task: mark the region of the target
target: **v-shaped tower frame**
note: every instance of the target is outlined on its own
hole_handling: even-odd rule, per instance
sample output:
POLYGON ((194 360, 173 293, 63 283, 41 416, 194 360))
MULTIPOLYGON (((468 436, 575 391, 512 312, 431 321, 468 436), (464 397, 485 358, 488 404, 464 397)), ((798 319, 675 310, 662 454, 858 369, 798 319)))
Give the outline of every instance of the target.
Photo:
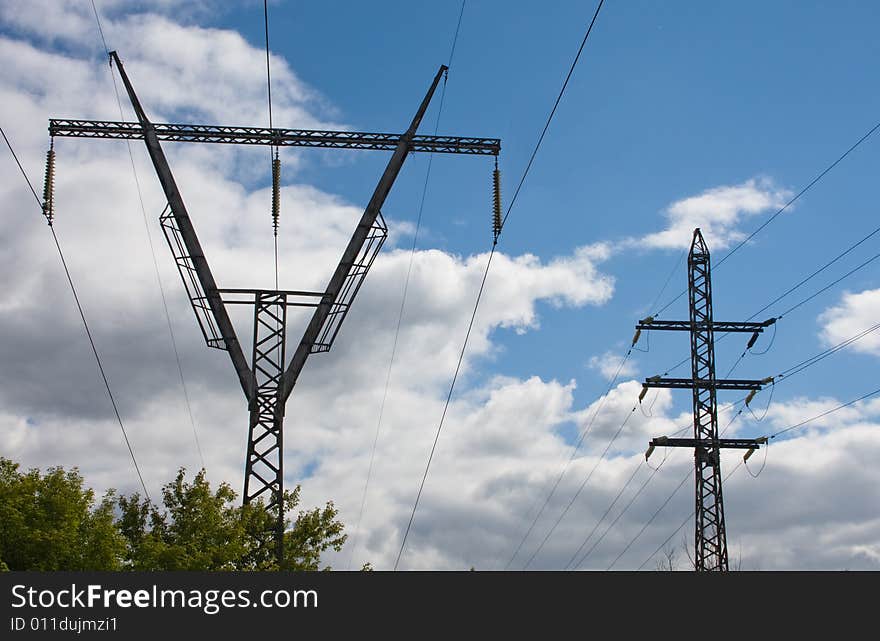
POLYGON ((499 156, 499 139, 416 135, 418 128, 439 83, 448 67, 441 66, 408 129, 402 134, 279 129, 182 124, 152 123, 148 118, 116 52, 110 53, 111 63, 116 65, 139 122, 68 120, 51 119, 49 127, 51 136, 121 139, 143 139, 168 203, 159 219, 207 345, 228 352, 246 398, 250 413, 243 499, 246 503, 265 497, 267 506, 278 511, 275 526, 276 558, 282 567, 284 530, 283 423, 287 401, 310 354, 329 351, 373 261, 388 235, 381 209, 409 152, 431 152, 499 156), (255 289, 220 289, 216 283, 159 140, 171 141, 384 150, 394 151, 325 289, 321 292, 255 289), (232 304, 254 305, 253 348, 249 364, 225 306, 232 304), (293 306, 314 307, 314 312, 288 363, 286 333, 287 308, 293 306))

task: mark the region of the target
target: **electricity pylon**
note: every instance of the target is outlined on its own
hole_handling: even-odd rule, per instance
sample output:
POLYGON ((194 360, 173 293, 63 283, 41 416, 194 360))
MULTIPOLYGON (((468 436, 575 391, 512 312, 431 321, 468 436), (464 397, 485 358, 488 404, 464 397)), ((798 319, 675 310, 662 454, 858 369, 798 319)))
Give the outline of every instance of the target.
POLYGON ((168 203, 159 219, 207 345, 228 352, 246 398, 250 412, 243 498, 245 504, 267 495, 267 508, 278 509, 274 532, 279 568, 283 560, 284 511, 283 498, 283 420, 287 401, 310 354, 329 351, 371 265, 387 237, 387 228, 380 211, 409 152, 429 152, 499 156, 500 139, 415 135, 446 66, 441 66, 408 129, 401 134, 160 123, 150 122, 115 51, 110 53, 111 64, 116 64, 139 122, 50 119, 50 135, 66 137, 118 139, 143 139, 168 203), (217 286, 159 140, 166 141, 379 150, 394 151, 324 292, 258 289, 222 289, 217 286), (250 364, 246 358, 226 309, 228 304, 248 304, 254 307, 253 347, 250 364), (287 307, 314 307, 313 315, 289 362, 285 363, 287 307))
POLYGON ((718 433, 716 390, 759 390, 773 379, 756 380, 740 379, 717 380, 715 374, 714 331, 753 333, 751 344, 760 332, 776 321, 772 319, 762 322, 722 322, 713 320, 710 254, 698 227, 694 232, 688 260, 689 292, 689 321, 661 321, 649 317, 637 323, 637 330, 657 330, 688 331, 690 335, 692 379, 651 377, 646 379, 643 388, 660 388, 691 389, 693 398, 694 439, 658 437, 650 442, 646 458, 658 447, 694 447, 696 497, 695 518, 695 571, 727 571, 729 567, 723 504, 720 459, 720 448, 758 449, 765 439, 720 439, 718 433))

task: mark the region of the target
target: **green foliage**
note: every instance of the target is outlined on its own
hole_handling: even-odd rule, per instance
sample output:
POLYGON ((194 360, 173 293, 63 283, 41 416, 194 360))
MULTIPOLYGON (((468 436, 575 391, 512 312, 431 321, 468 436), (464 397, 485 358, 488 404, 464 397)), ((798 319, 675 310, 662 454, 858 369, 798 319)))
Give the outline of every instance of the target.
POLYGON ((76 468, 66 473, 61 467, 49 468, 44 476, 37 468, 21 473, 18 464, 0 456, 0 557, 3 567, 13 570, 115 570, 119 568, 126 542, 114 523, 115 498, 111 491, 96 505, 93 490, 83 487, 83 479, 76 468))
MULTIPOLYGON (((229 570, 252 571, 283 570, 320 570, 320 555, 329 549, 340 550, 347 538, 332 501, 321 508, 298 512, 296 520, 285 519, 284 562, 280 569, 275 558, 274 528, 278 510, 268 508, 259 500, 244 506, 236 505, 237 494, 224 482, 213 492, 202 469, 190 484, 183 469, 162 490, 162 506, 156 506, 137 494, 116 497, 112 491, 96 506, 93 491, 83 487, 83 480, 76 469, 65 473, 61 467, 50 468, 43 477, 37 469, 22 474, 14 462, 0 457, 0 571, 7 567, 13 570, 229 570)), ((300 486, 284 494, 285 514, 293 514, 299 503, 300 486)))
MULTIPOLYGON (((135 570, 277 570, 273 529, 277 518, 277 511, 266 508, 261 500, 242 506, 234 505, 237 495, 225 482, 213 493, 203 471, 198 473, 192 483, 185 482, 185 471, 181 468, 175 480, 163 487, 163 510, 151 505, 136 494, 129 497, 120 497, 120 528, 128 543, 125 566, 135 570)), ((320 554, 328 549, 340 550, 345 541, 342 523, 336 520, 337 511, 331 501, 325 507, 301 512, 291 526, 290 519, 285 519, 284 558, 283 570, 319 570, 320 554)), ((300 486, 284 493, 285 513, 292 513, 299 503, 300 486)))

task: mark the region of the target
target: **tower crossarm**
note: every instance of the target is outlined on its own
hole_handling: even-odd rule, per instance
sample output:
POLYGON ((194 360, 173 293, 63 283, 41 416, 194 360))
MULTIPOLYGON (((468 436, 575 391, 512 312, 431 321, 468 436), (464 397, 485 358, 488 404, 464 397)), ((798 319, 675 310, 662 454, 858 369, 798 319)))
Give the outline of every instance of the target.
POLYGON ((756 380, 748 379, 702 379, 672 378, 650 377, 645 380, 642 386, 650 388, 685 389, 695 389, 739 390, 744 391, 759 390, 772 381, 771 379, 756 380))
MULTIPOLYGON (((688 320, 654 320, 649 317, 638 322, 635 329, 640 330, 683 331, 703 330, 707 329, 707 323, 698 323, 694 325, 688 320)), ((734 332, 747 333, 761 333, 766 328, 775 323, 775 317, 762 322, 710 321, 711 329, 716 332, 730 333, 734 332)))
POLYGON ((748 449, 757 449, 767 440, 762 438, 754 439, 725 439, 723 438, 715 439, 671 438, 663 436, 654 438, 650 442, 650 446, 657 447, 678 447, 693 448, 700 447, 708 449, 721 448, 748 449))
MULTIPOLYGON (((339 131, 168 123, 153 123, 152 128, 158 141, 255 145, 374 150, 395 151, 404 135, 391 133, 339 131)), ((82 138, 127 139, 145 139, 145 128, 138 122, 82 120, 76 119, 49 119, 49 131, 52 136, 82 138)), ((500 139, 471 137, 428 135, 414 135, 408 143, 408 151, 438 153, 482 155, 499 156, 501 143, 500 139)))

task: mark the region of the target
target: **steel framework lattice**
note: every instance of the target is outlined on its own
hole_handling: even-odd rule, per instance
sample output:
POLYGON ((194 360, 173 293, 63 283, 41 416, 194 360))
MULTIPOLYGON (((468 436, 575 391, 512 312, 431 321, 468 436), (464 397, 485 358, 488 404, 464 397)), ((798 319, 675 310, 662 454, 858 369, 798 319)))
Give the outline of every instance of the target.
MULTIPOLYGON (((159 220, 206 343, 229 354, 249 406, 249 423, 243 499, 245 503, 261 499, 276 513, 275 538, 278 567, 283 567, 284 512, 283 427, 285 405, 310 354, 329 351, 370 268, 389 233, 380 211, 407 156, 412 152, 425 152, 497 156, 500 151, 500 139, 445 136, 420 136, 416 133, 436 89, 447 68, 442 64, 406 132, 399 134, 156 123, 150 122, 115 51, 110 53, 111 63, 117 67, 137 118, 137 122, 50 119, 49 133, 54 137, 121 139, 143 139, 168 203, 159 220), (324 292, 218 288, 162 148, 159 141, 241 144, 380 150, 393 152, 324 292), (236 304, 254 305, 254 336, 251 363, 247 362, 226 308, 236 304), (312 316, 288 363, 286 347, 287 307, 313 307, 312 316)), ((277 206, 274 210, 277 230, 277 206)))
POLYGON ((692 390, 694 439, 671 439, 667 437, 657 437, 651 441, 647 456, 657 447, 690 447, 694 449, 695 478, 695 571, 725 571, 729 569, 723 501, 720 456, 721 448, 740 448, 757 449, 763 441, 759 439, 719 439, 716 392, 720 389, 735 390, 759 390, 766 381, 742 379, 716 380, 715 366, 714 331, 760 333, 774 321, 770 320, 760 323, 738 322, 715 322, 713 316, 710 253, 700 230, 695 229, 688 260, 689 321, 658 321, 650 317, 637 323, 637 330, 659 330, 688 331, 690 336, 691 367, 692 379, 665 379, 657 376, 646 379, 644 388, 688 388, 692 390))

